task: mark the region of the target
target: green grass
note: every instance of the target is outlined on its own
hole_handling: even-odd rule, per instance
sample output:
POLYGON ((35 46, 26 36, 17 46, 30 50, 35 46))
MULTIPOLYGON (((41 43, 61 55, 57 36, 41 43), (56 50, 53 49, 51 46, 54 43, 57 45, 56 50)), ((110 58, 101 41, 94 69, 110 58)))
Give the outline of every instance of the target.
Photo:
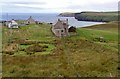
MULTIPOLYGON (((38 44, 44 46, 45 45, 49 47, 45 49, 47 51, 42 52, 38 52, 33 55, 41 55, 50 54, 51 52, 55 47, 53 44, 38 44)), ((23 55, 21 56, 26 56, 28 54, 24 51, 19 51, 15 53, 14 56, 18 56, 23 55)), ((19 49, 25 49, 29 47, 30 46, 32 45, 19 45, 19 49)))
POLYGON ((87 39, 91 39, 97 37, 103 37, 108 41, 118 41, 118 33, 116 33, 118 32, 114 33, 110 31, 96 30, 90 29, 86 29, 82 28, 77 30, 80 36, 82 37, 86 37, 87 39))
MULTIPOLYGON (((35 25, 34 24, 27 26, 23 26, 19 29, 13 29, 12 32, 12 38, 15 39, 13 38, 20 39, 25 39, 36 40, 40 40, 42 41, 47 40, 45 41, 49 40, 47 41, 52 40, 50 39, 54 37, 53 36, 51 32, 52 31, 48 31, 50 30, 50 26, 46 25, 35 25)), ((10 33, 10 29, 4 28, 3 29, 3 39, 5 39, 5 41, 8 40, 10 33)))
POLYGON ((81 37, 85 37, 90 40, 92 40, 97 37, 103 37, 105 39, 106 43, 96 42, 102 45, 104 45, 104 47, 106 47, 110 49, 117 50, 118 50, 118 23, 120 22, 117 22, 113 21, 115 22, 111 22, 104 24, 95 25, 87 27, 86 27, 79 29, 78 28, 78 33, 79 33, 81 37))
POLYGON ((36 55, 41 55, 50 54, 51 52, 55 47, 54 45, 50 44, 41 44, 43 45, 47 45, 49 47, 45 49, 47 50, 46 51, 41 53, 41 52, 36 53, 36 55))
MULTIPOLYGON (((12 29, 12 33, 11 38, 13 40, 23 39, 22 40, 28 39, 27 40, 39 41, 44 42, 48 42, 48 43, 54 40, 54 36, 53 36, 51 31, 50 30, 50 26, 46 24, 42 25, 38 25, 32 24, 31 25, 25 26, 23 26, 19 29, 12 29)), ((4 46, 4 45, 8 44, 9 39, 10 37, 10 33, 11 29, 3 28, 3 40, 4 38, 3 43, 3 48, 4 46)), ((54 49, 54 45, 50 44, 47 44, 49 47, 46 52, 46 53, 50 54, 48 52, 52 50, 50 50, 52 46, 54 49)), ((20 45, 20 48, 24 48, 23 49, 29 46, 27 45, 20 45)))
MULTIPOLYGON (((117 31, 111 32, 111 31, 107 29, 103 30, 96 28, 77 28, 77 35, 75 36, 71 36, 62 38, 58 38, 53 35, 50 29, 50 26, 46 24, 41 25, 37 25, 31 24, 33 25, 24 26, 19 29, 13 29, 13 34, 12 36, 13 40, 20 40, 20 39, 24 40, 26 39, 33 42, 39 42, 40 45, 47 45, 46 51, 42 52, 39 52, 31 55, 27 55, 25 51, 19 51, 19 50, 13 55, 3 54, 3 77, 61 77, 76 77, 78 73, 81 77, 109 77, 111 73, 113 77, 114 76, 117 76, 118 72, 117 74, 118 68, 117 70, 118 62, 118 46, 117 48, 118 35, 117 31), (97 37, 105 37, 103 38, 107 41, 106 42, 94 41, 93 39, 97 37)), ((10 29, 4 28, 2 28, 3 38, 3 49, 4 47, 4 50, 8 43, 9 33, 10 29)), ((28 45, 21 45, 19 42, 17 43, 19 48, 25 49, 34 44, 28 45)))
POLYGON ((86 28, 98 30, 109 31, 111 31, 117 33, 118 31, 118 26, 119 22, 115 21, 111 22, 107 22, 109 23, 95 25, 88 27, 83 27, 86 28))

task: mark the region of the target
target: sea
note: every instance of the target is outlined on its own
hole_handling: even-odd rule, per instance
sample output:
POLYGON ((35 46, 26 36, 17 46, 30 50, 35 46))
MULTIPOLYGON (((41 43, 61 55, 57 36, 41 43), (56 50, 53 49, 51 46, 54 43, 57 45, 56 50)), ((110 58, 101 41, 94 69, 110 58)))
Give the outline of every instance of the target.
POLYGON ((79 21, 73 17, 63 17, 57 16, 60 14, 58 13, 4 13, 0 14, 0 21, 9 20, 15 19, 16 20, 27 20, 31 15, 32 17, 35 21, 38 21, 48 23, 53 23, 53 24, 57 22, 58 19, 64 20, 68 19, 69 27, 72 26, 77 27, 75 28, 80 27, 84 27, 98 24, 102 24, 104 22, 93 22, 83 21, 79 21))

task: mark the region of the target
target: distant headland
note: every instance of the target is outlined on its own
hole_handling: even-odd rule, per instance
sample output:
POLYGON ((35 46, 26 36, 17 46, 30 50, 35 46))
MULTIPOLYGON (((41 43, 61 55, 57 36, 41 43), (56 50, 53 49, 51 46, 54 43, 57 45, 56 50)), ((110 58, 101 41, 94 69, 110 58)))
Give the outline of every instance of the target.
POLYGON ((107 22, 114 21, 118 21, 118 11, 110 12, 99 12, 87 11, 83 11, 85 12, 73 13, 68 12, 62 13, 61 13, 57 16, 66 17, 75 17, 75 19, 77 19, 79 21, 88 21, 101 22, 107 22))

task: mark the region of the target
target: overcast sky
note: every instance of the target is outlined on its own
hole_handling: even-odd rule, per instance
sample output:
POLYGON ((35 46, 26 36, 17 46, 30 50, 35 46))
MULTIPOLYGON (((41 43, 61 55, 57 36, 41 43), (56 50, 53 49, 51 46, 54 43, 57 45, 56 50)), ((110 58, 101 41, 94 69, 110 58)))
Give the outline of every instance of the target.
POLYGON ((3 9, 1 10, 0 11, 4 12, 13 13, 56 13, 57 11, 57 13, 61 12, 59 13, 64 12, 74 12, 89 11, 117 11, 118 9, 118 1, 120 0, 0 0, 0 9, 3 9))

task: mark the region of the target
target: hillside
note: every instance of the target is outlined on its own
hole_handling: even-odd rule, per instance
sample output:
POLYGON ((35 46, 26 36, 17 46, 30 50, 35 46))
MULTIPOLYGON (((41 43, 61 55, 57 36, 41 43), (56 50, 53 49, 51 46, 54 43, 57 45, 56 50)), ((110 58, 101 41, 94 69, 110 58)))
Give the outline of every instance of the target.
POLYGON ((3 40, 2 39, 3 47, 2 54, 3 54, 2 58, 3 63, 2 64, 3 68, 2 69, 3 73, 3 77, 80 77, 111 77, 111 75, 115 78, 118 74, 118 70, 120 69, 118 66, 118 44, 117 46, 118 40, 118 32, 115 30, 119 29, 114 25, 116 25, 116 21, 115 24, 111 22, 112 26, 117 28, 112 30, 112 31, 107 29, 103 30, 90 28, 77 28, 77 34, 76 36, 72 36, 60 38, 54 36, 50 29, 51 27, 50 25, 46 24, 32 24, 25 26, 20 27, 22 28, 16 29, 12 29, 12 35, 10 40, 10 36, 11 30, 5 27, 2 28, 3 40), (99 40, 98 37, 103 37, 103 39, 99 40), (10 48, 14 47, 14 49, 10 48), (11 39, 11 44, 10 42, 11 39))
POLYGON ((116 21, 118 20, 118 12, 83 12, 79 13, 75 13, 75 19, 77 19, 79 21, 89 21, 102 22, 116 21))
POLYGON ((103 23, 103 24, 94 25, 87 27, 83 27, 86 28, 92 29, 103 30, 114 31, 118 31, 118 25, 120 22, 116 21, 112 21, 114 22, 103 23))

